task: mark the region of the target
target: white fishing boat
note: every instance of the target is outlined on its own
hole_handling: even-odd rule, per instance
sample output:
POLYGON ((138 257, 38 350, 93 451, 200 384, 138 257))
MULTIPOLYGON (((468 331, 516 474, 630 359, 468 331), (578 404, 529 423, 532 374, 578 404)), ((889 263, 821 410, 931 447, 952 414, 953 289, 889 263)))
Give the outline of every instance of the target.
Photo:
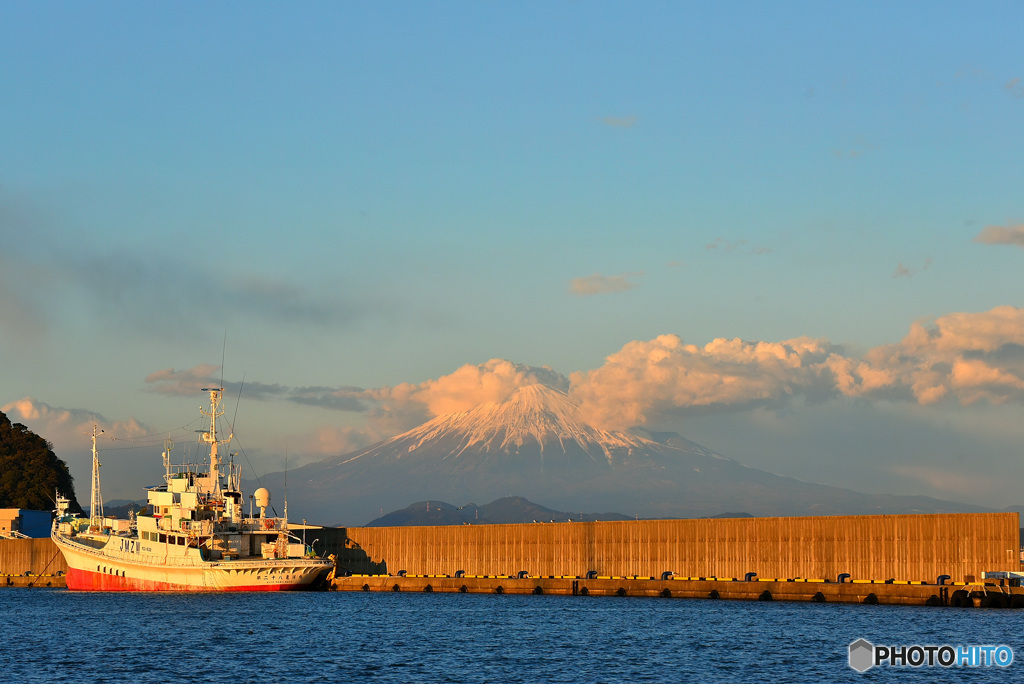
POLYGON ((317 558, 311 548, 289 532, 286 503, 283 517, 267 516, 270 494, 262 487, 253 494, 260 515, 244 515, 240 465, 222 463, 217 447, 231 440, 217 437, 217 418, 224 412, 220 405, 223 388, 205 389, 210 395, 209 421, 209 430, 202 433, 201 440, 210 447, 208 463, 172 465, 170 444, 164 450, 165 484, 148 488, 148 504, 143 513, 125 520, 103 516, 95 427, 93 433, 93 469, 90 519, 69 514, 69 500, 58 493, 56 518, 50 535, 68 564, 67 589, 103 591, 273 591, 312 589, 334 568, 334 557, 317 558))

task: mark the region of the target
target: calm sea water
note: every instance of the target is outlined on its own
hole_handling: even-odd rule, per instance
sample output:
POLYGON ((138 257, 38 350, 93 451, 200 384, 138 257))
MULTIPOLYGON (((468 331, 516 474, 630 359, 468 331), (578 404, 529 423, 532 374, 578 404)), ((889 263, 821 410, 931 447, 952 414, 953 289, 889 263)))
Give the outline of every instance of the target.
POLYGON ((1024 610, 952 609, 797 603, 634 598, 395 593, 335 593, 208 595, 85 593, 41 589, 0 589, 0 682, 356 682, 601 682, 760 681, 783 682, 909 680, 1020 681, 1024 672, 1024 610), (875 668, 862 675, 847 666, 848 644, 861 636, 876 644, 1007 644, 1015 649, 1012 667, 944 670, 940 668, 875 668))

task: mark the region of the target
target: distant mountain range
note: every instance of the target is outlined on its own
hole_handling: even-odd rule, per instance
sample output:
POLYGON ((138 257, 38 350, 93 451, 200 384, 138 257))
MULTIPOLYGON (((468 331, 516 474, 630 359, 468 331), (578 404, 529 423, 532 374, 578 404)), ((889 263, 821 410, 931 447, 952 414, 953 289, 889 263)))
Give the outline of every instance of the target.
MULTIPOLYGON (((625 517, 658 518, 706 517, 728 511, 742 511, 759 516, 973 512, 987 510, 979 507, 921 496, 870 494, 794 479, 747 467, 673 433, 605 431, 585 423, 565 394, 540 384, 517 389, 503 402, 483 404, 465 412, 440 416, 416 428, 360 451, 334 457, 290 471, 287 477, 292 520, 302 518, 321 524, 362 525, 408 505, 410 501, 491 501, 518 495, 566 511, 617 511, 625 517)), ((280 511, 284 474, 276 473, 263 479, 280 511)))
POLYGON ((481 506, 471 503, 459 507, 442 501, 420 501, 400 510, 391 512, 366 524, 367 527, 460 525, 465 524, 504 524, 538 522, 556 522, 625 520, 629 517, 618 513, 573 513, 552 510, 521 497, 506 497, 481 506))
MULTIPOLYGON (((481 506, 472 503, 457 507, 443 501, 420 501, 400 510, 389 513, 368 523, 366 527, 427 526, 455 525, 579 522, 627 520, 632 518, 616 512, 600 513, 574 513, 552 510, 521 497, 506 497, 481 506)), ((714 518, 738 518, 753 517, 747 512, 726 512, 718 515, 708 516, 714 518)))

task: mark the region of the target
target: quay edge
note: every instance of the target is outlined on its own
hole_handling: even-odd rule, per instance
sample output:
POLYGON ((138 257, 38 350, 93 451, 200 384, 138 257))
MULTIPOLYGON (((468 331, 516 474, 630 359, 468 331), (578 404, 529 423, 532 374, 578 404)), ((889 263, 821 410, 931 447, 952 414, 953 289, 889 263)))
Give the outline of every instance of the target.
POLYGON ((565 577, 523 577, 483 576, 463 577, 425 576, 352 575, 332 579, 329 591, 515 594, 523 595, 538 594, 587 597, 652 597, 713 600, 785 601, 857 604, 1010 608, 1024 607, 1024 588, 1002 581, 987 583, 926 584, 922 582, 851 581, 837 582, 813 579, 755 579, 751 581, 725 578, 691 578, 677 577, 666 579, 633 577, 588 579, 565 577))

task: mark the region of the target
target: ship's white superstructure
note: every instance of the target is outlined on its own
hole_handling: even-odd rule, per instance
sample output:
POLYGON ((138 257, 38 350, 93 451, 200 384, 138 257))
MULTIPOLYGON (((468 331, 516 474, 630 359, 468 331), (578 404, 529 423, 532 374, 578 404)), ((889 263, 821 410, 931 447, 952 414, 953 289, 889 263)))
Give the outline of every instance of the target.
POLYGON ((240 466, 222 462, 217 447, 230 440, 217 438, 217 418, 224 412, 220 405, 222 388, 212 388, 210 392, 209 430, 202 434, 202 441, 209 446, 209 462, 201 465, 172 465, 169 443, 163 454, 165 484, 149 488, 146 512, 128 520, 105 517, 95 509, 99 496, 98 460, 95 448, 96 430, 93 434, 93 508, 89 519, 75 517, 68 513, 68 500, 58 494, 57 513, 51 536, 68 563, 67 588, 81 590, 197 591, 275 591, 313 588, 333 567, 333 559, 316 558, 312 550, 289 533, 287 517, 267 517, 270 494, 262 488, 253 493, 261 512, 257 517, 244 515, 240 466))

